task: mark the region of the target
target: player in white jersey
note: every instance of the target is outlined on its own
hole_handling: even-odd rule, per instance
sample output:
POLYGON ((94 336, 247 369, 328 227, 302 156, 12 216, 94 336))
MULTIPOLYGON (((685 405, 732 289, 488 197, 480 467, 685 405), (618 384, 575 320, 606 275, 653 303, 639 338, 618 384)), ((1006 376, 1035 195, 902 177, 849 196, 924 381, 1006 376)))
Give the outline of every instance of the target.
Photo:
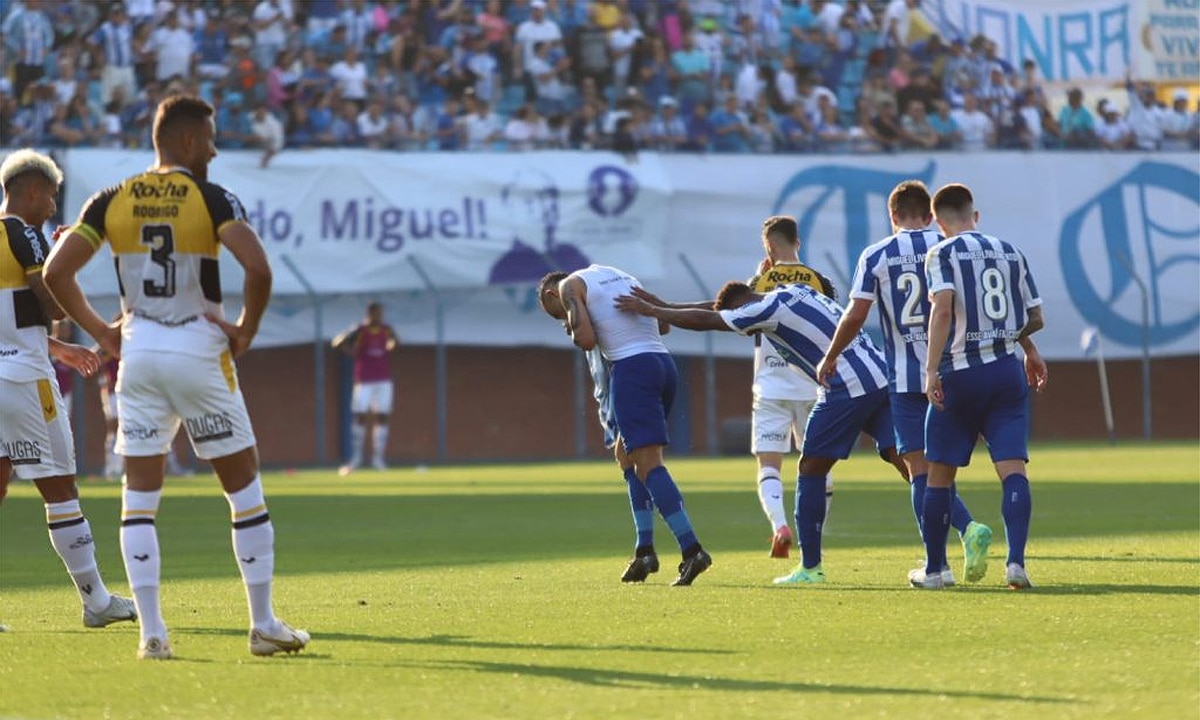
POLYGON ((1007 539, 1006 582, 1013 590, 1030 587, 1024 557, 1032 506, 1026 467, 1028 459, 1028 387, 1033 384, 1040 392, 1046 384, 1046 366, 1028 337, 1043 327, 1041 300, 1024 255, 1014 245, 977 231, 978 216, 970 189, 959 183, 941 187, 932 199, 934 217, 946 238, 928 250, 925 269, 932 300, 925 372, 930 409, 926 421, 926 451, 930 474, 922 513, 927 567, 910 572, 910 582, 917 588, 938 589, 944 586, 939 571, 944 563, 948 518, 957 468, 968 464, 979 434, 984 436, 1003 489, 1002 513, 1007 539), (1025 352, 1024 373, 1014 350, 1019 343, 1025 352))
MULTIPOLYGON (((889 212, 894 234, 867 247, 859 258, 850 291, 851 300, 817 372, 818 380, 825 383, 834 371, 836 358, 861 330, 873 304, 877 304, 889 374, 889 397, 898 451, 908 470, 912 508, 920 531, 928 469, 924 454, 924 427, 928 404, 924 391, 924 362, 929 304, 924 277, 926 250, 943 238, 929 227, 932 221, 931 200, 927 187, 917 179, 900 182, 889 196, 889 212)), ((965 559, 964 573, 968 581, 978 581, 986 570, 986 557, 992 534, 990 527, 974 521, 964 502, 955 493, 951 510, 951 523, 962 537, 965 559)), ((941 571, 944 585, 954 585, 954 576, 948 566, 941 571)))
POLYGON ((89 198, 69 235, 55 246, 45 268, 46 283, 69 315, 112 357, 121 358, 116 387, 120 432, 117 451, 125 457, 121 539, 124 560, 140 616, 139 659, 168 659, 172 654, 159 601, 161 559, 155 521, 162 492, 166 451, 182 421, 198 458, 210 461, 230 505, 233 547, 247 595, 250 618, 249 649, 254 656, 299 651, 309 642, 309 634, 284 624, 273 611, 274 535, 259 474, 257 450, 233 360, 247 350, 255 337, 270 295, 271 272, 265 251, 235 196, 207 180, 207 166, 215 154, 213 108, 198 98, 175 94, 158 105, 152 129, 156 158, 155 166, 89 198), (76 275, 106 240, 112 246, 124 313, 122 322, 110 325, 97 314, 81 290, 76 275), (223 244, 244 269, 243 308, 237 324, 224 321, 217 257, 223 244))
MULTIPOLYGON (((667 422, 677 384, 677 371, 673 360, 662 341, 658 322, 616 309, 614 299, 641 286, 635 277, 609 266, 593 265, 573 273, 551 272, 539 284, 539 303, 550 316, 562 322, 576 345, 587 352, 597 347, 611 366, 610 386, 614 413, 620 436, 638 480, 646 486, 653 503, 677 539, 683 557, 674 586, 690 586, 696 577, 711 566, 712 559, 699 542, 684 506, 682 495, 663 462, 663 450, 668 443, 667 422)), ((658 565, 654 554, 640 559, 648 567, 658 565)))
MULTIPOLYGON (((865 334, 859 334, 837 360, 837 367, 810 414, 804 436, 798 470, 795 521, 801 549, 801 562, 791 574, 776 579, 775 584, 798 585, 826 582, 822 566, 821 531, 825 515, 825 478, 836 462, 849 456, 861 431, 874 437, 880 456, 897 468, 903 478, 906 472, 894 448, 893 425, 888 405, 887 370, 884 359, 865 334)), ((616 300, 618 308, 647 315, 689 330, 730 330, 745 334, 761 333, 789 363, 815 381, 816 368, 833 336, 842 311, 834 301, 807 285, 788 285, 763 295, 741 282, 728 282, 722 289, 712 310, 670 308, 639 288, 616 300)))
POLYGON ((61 318, 64 314, 44 286, 40 272, 50 247, 38 228, 54 213, 62 172, 49 156, 25 149, 14 152, 0 166, 0 185, 5 196, 0 210, 0 429, 0 501, 4 496, 12 473, 34 482, 43 498, 50 541, 72 578, 83 604, 83 622, 86 627, 102 627, 115 622, 137 618, 133 601, 108 592, 99 572, 90 524, 82 512, 75 478, 76 464, 68 411, 55 378, 50 356, 87 376, 99 369, 99 358, 89 350, 47 337, 48 318, 61 318))

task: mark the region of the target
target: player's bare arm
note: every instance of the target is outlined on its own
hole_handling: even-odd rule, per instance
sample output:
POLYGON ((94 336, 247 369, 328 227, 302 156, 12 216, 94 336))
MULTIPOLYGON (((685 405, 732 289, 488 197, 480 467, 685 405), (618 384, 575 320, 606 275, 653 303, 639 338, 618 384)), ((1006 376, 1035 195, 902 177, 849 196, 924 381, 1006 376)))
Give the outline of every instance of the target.
POLYGON ((616 298, 613 304, 622 311, 653 317, 680 328, 699 331, 712 330, 731 330, 717 311, 697 308, 683 309, 656 306, 635 295, 623 295, 616 298))
POLYGON ((235 325, 210 315, 209 320, 218 324, 229 338, 231 352, 236 358, 248 350, 258 331, 261 320, 269 301, 272 282, 272 273, 266 253, 257 235, 251 227, 243 222, 233 222, 224 224, 219 233, 221 243, 227 248, 242 267, 245 273, 242 311, 235 325))
POLYGON ((120 322, 109 324, 97 313, 84 294, 77 278, 77 274, 95 254, 95 247, 90 240, 76 230, 69 233, 66 237, 55 244, 43 268, 43 280, 62 310, 81 328, 97 342, 103 350, 112 357, 120 358, 120 322))
POLYGON ((67 315, 56 301, 44 282, 41 271, 36 271, 26 275, 26 279, 30 288, 34 294, 47 317, 53 320, 63 320, 67 315))
POLYGON ((559 292, 563 307, 566 313, 566 329, 571 336, 576 346, 586 351, 593 349, 596 344, 596 334, 586 304, 586 284, 578 277, 568 277, 562 281, 559 287, 559 292))
POLYGON ((853 298, 850 303, 840 321, 830 345, 816 369, 817 380, 823 386, 828 387, 828 380, 836 371, 838 357, 857 336, 867 320, 872 303, 868 300, 860 298, 853 298))
POLYGON ((949 337, 949 331, 953 310, 954 294, 952 290, 942 290, 932 295, 932 299, 929 325, 928 348, 926 360, 926 394, 931 404, 938 410, 943 410, 944 396, 938 371, 940 361, 949 337))
POLYGON ((1042 307, 1039 305, 1027 309, 1028 320, 1026 324, 1022 329, 1018 337, 1018 341, 1022 340, 1044 328, 1044 322, 1042 312, 1042 307))
POLYGON ((386 345, 386 349, 389 353, 393 351, 399 346, 399 340, 398 336, 390 325, 385 327, 385 330, 388 336, 388 340, 386 345))
POLYGON ((669 302, 650 292, 639 286, 635 286, 632 291, 634 295, 644 300, 653 305, 660 307, 674 309, 712 309, 713 301, 709 300, 696 301, 683 303, 677 303, 669 302))
POLYGON ((49 336, 48 341, 48 349, 51 357, 77 371, 86 377, 90 377, 98 371, 101 365, 100 357, 95 351, 81 346, 64 342, 49 336))
POLYGON ((331 346, 347 355, 353 355, 356 347, 358 338, 360 335, 360 325, 355 325, 340 334, 333 339, 331 346))
POLYGON ((1024 367, 1029 385, 1034 388, 1036 392, 1043 392, 1048 382, 1048 371, 1047 366, 1039 351, 1031 338, 1026 337, 1018 341, 1025 354, 1024 367))

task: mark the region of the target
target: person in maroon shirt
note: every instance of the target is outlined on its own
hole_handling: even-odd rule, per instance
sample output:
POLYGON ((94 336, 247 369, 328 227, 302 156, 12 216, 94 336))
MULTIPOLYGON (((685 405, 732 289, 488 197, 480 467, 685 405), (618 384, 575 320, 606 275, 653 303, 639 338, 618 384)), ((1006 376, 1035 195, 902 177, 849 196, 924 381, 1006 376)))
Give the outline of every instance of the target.
POLYGON ((368 305, 366 319, 333 339, 333 347, 354 358, 354 382, 351 406, 353 416, 352 435, 352 452, 349 461, 339 469, 339 474, 345 476, 363 464, 363 449, 368 421, 373 425, 372 442, 373 458, 371 466, 379 470, 387 469, 384 459, 388 434, 388 420, 392 409, 394 388, 389 365, 389 355, 398 345, 398 337, 390 326, 383 322, 383 308, 381 303, 373 302, 368 305))

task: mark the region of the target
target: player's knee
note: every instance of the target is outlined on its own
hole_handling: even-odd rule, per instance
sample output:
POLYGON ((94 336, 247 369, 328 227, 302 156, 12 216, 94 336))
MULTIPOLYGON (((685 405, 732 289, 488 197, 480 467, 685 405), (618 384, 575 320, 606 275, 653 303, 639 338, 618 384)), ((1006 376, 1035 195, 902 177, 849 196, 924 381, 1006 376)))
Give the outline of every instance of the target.
POLYGON ((70 475, 36 479, 35 483, 45 503, 60 503, 78 499, 79 495, 74 476, 70 475))

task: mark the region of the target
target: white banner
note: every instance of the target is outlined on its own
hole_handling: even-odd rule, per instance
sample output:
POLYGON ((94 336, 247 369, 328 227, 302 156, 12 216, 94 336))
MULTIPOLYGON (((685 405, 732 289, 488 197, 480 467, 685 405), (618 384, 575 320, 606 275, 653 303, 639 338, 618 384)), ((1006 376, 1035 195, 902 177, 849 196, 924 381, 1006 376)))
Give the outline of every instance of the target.
MULTIPOLYGON (((1035 337, 1047 358, 1081 358, 1078 340, 1084 327, 1098 327, 1109 357, 1138 357, 1144 338, 1155 356, 1200 354, 1200 156, 1187 153, 954 153, 863 156, 742 156, 642 154, 635 164, 596 154, 434 155, 421 156, 348 152, 281 155, 280 166, 260 171, 255 153, 228 153, 213 166, 212 179, 240 193, 257 221, 269 224, 281 197, 361 199, 332 178, 408 178, 403 185, 375 182, 377 211, 385 195, 395 207, 462 208, 461 198, 487 198, 487 233, 507 238, 499 243, 448 237, 409 239, 395 252, 380 251, 378 224, 372 241, 351 239, 345 227, 339 241, 320 211, 297 204, 288 243, 263 230, 276 261, 284 250, 319 286, 338 288, 323 300, 325 338, 361 317, 367 299, 380 299, 405 342, 430 343, 437 338, 435 300, 402 257, 412 251, 434 274, 477 283, 437 294, 445 319, 444 338, 453 345, 569 345, 559 326, 540 312, 531 282, 487 282, 498 258, 517 236, 531 246, 554 247, 571 242, 589 261, 622 266, 663 296, 684 301, 710 296, 727 280, 748 278, 761 260, 760 222, 770 214, 787 213, 800 220, 804 259, 834 279, 843 293, 859 253, 867 244, 890 233, 885 198, 899 180, 919 177, 932 188, 954 181, 972 186, 981 215, 980 230, 1016 243, 1028 256, 1045 305, 1046 329, 1035 337), (559 224, 546 223, 541 212, 501 222, 494 213, 506 200, 495 179, 535 167, 560 180, 559 224), (601 213, 585 208, 587 182, 566 183, 566 178, 586 178, 605 166, 623 167, 638 182, 637 210, 601 213), (624 236, 607 230, 633 217, 641 224, 624 236), (273 200, 258 212, 255 199, 268 192, 273 200), (462 179, 469 175, 483 184, 475 188, 462 179), (555 227, 554 245, 546 241, 549 226, 555 227)), ((304 343, 314 338, 314 307, 285 267, 275 262, 276 290, 259 342, 263 345, 304 343)), ((74 151, 66 160, 71 184, 66 209, 73 216, 86 192, 147 165, 144 156, 135 165, 109 166, 124 155, 98 151, 74 151)), ((675 331, 666 338, 672 349, 693 355, 706 351, 705 334, 675 331)), ((90 293, 111 296, 116 291, 111 264, 94 260, 90 293)), ((748 342, 728 332, 709 337, 720 355, 748 356, 748 342)), ((225 291, 236 296, 241 281, 227 277, 225 291)), ((358 234, 369 233, 360 199, 358 234)), ((333 216, 347 223, 344 203, 333 216)))
MULTIPOLYGON (((661 273, 661 239, 665 234, 666 178, 654 155, 634 163, 609 153, 558 153, 470 155, 458 153, 399 154, 352 150, 285 153, 261 170, 256 153, 223 153, 211 164, 210 177, 238 196, 277 267, 275 293, 304 293, 303 283, 281 263, 286 254, 317 293, 377 292, 425 287, 414 260, 439 288, 479 287, 537 280, 551 269, 578 269, 600 255, 657 278, 661 273)), ((66 152, 66 214, 71 220, 89 195, 153 164, 151 153, 110 150, 84 150, 66 152)), ((112 291, 111 263, 93 262, 83 279, 86 289, 112 291)), ((226 292, 240 287, 240 274, 229 257, 221 265, 226 292)))
MULTIPOLYGON (((1136 48, 1140 7, 1148 0, 924 0, 919 8, 945 40, 960 38, 967 40, 980 33, 997 43, 998 55, 1019 69, 1026 58, 1036 62, 1040 75, 1048 81, 1073 83, 1098 80, 1120 80, 1124 78, 1136 48)), ((1195 13, 1196 0, 1161 0, 1168 5, 1191 5, 1195 13)))
POLYGON ((1164 82, 1195 81, 1200 78, 1200 0, 1140 0, 1137 4, 1137 38, 1134 56, 1138 77, 1164 82))

